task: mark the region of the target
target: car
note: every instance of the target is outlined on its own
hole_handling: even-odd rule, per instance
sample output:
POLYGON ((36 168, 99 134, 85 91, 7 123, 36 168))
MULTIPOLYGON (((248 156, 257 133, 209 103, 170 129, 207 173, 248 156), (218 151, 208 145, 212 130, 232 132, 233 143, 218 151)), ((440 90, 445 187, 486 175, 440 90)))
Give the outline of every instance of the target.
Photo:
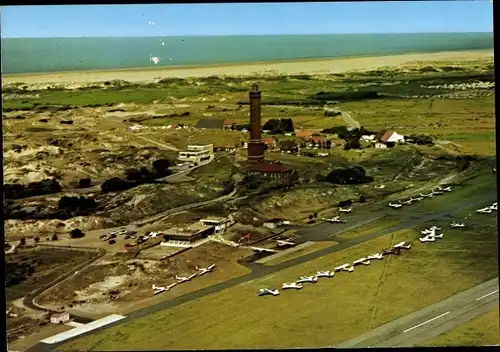
POLYGON ((108 238, 112 239, 117 237, 117 235, 115 234, 109 234, 108 238))
POLYGON ((112 239, 108 241, 108 245, 109 243, 111 245, 116 243, 116 241, 112 239))
POLYGON ((130 236, 128 235, 126 235, 123 237, 125 240, 130 238, 130 236))

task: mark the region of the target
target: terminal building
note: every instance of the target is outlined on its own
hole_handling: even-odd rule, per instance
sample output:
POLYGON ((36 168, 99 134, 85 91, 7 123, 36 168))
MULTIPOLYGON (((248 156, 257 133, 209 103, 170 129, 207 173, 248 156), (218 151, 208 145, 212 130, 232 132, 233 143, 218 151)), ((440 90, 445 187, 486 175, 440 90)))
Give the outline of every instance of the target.
POLYGON ((205 225, 201 223, 194 223, 184 227, 173 227, 166 230, 162 231, 163 236, 163 240, 160 244, 161 246, 180 247, 194 247, 201 244, 206 242, 209 236, 215 233, 215 225, 209 224, 205 225))
POLYGON ((179 152, 178 160, 185 162, 189 162, 198 163, 202 162, 207 161, 214 158, 214 152, 213 143, 208 145, 188 145, 186 151, 179 152))

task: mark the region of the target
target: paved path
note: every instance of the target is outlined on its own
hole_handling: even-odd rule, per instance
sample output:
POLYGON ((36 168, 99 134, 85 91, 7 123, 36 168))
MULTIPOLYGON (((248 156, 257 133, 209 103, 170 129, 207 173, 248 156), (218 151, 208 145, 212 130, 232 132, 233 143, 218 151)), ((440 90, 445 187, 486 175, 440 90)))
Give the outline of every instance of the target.
POLYGON ((489 311, 498 306, 499 293, 498 284, 498 277, 477 286, 400 318, 338 345, 337 348, 389 347, 413 347, 431 338, 439 335, 461 324, 489 311))
MULTIPOLYGON (((442 212, 438 212, 415 219, 407 219, 396 225, 386 229, 366 235, 344 241, 335 246, 322 249, 269 267, 261 265, 252 266, 253 271, 251 273, 241 276, 183 295, 171 300, 158 303, 133 312, 129 313, 126 318, 120 321, 81 335, 78 338, 89 335, 120 324, 130 322, 136 319, 189 302, 206 296, 273 273, 340 251, 376 238, 405 228, 412 227, 424 222, 443 217, 451 213, 458 212, 464 208, 496 198, 496 194, 491 194, 487 195, 479 195, 462 202, 442 212)), ((33 352, 48 351, 54 350, 59 344, 49 345, 40 343, 27 351, 33 352)), ((314 226, 307 229, 309 231, 314 231, 314 226)), ((319 227, 325 224, 318 224, 319 227)))

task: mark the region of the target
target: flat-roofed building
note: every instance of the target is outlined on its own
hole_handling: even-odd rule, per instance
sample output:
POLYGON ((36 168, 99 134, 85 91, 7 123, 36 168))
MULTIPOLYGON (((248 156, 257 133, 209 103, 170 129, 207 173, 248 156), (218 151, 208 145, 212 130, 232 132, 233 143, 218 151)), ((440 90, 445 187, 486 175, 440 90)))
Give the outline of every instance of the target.
POLYGON ((70 316, 69 312, 63 312, 61 313, 52 315, 50 318, 51 323, 56 324, 61 324, 69 321, 70 320, 70 316))
POLYGON ((228 217, 209 217, 201 219, 200 218, 200 223, 206 226, 214 226, 214 233, 223 233, 225 230, 227 228, 234 224, 234 220, 230 214, 228 217))
POLYGON ((214 155, 213 144, 207 145, 188 145, 187 150, 179 152, 178 160, 185 162, 194 162, 198 163, 212 159, 213 159, 214 155))
POLYGON ((215 233, 215 225, 205 225, 201 223, 193 223, 186 226, 180 227, 173 227, 163 231, 161 231, 163 234, 163 241, 160 245, 167 246, 179 246, 190 247, 194 246, 198 244, 209 236, 215 233))

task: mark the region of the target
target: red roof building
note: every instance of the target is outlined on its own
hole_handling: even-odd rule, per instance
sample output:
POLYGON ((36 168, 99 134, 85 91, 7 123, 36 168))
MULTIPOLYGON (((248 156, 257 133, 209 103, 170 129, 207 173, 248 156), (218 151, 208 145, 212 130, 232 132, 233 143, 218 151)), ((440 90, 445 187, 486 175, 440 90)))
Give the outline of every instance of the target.
POLYGON ((267 138, 263 138, 262 140, 264 144, 268 145, 268 147, 273 148, 277 147, 277 140, 273 137, 265 137, 267 138))
POLYGON ((384 143, 387 143, 392 135, 393 135, 394 132, 392 131, 386 131, 381 138, 380 141, 384 143))
POLYGON ((311 138, 313 133, 311 130, 299 130, 295 132, 295 136, 301 138, 311 138))
POLYGON ((234 125, 235 124, 234 121, 227 119, 226 118, 223 122, 223 129, 231 129, 234 125))
POLYGON ((291 184, 295 178, 295 174, 293 169, 281 163, 275 162, 274 163, 268 162, 260 162, 249 166, 248 170, 250 174, 258 175, 283 183, 291 184))
POLYGON ((317 144, 321 144, 325 142, 325 136, 312 136, 311 139, 312 143, 317 144))

